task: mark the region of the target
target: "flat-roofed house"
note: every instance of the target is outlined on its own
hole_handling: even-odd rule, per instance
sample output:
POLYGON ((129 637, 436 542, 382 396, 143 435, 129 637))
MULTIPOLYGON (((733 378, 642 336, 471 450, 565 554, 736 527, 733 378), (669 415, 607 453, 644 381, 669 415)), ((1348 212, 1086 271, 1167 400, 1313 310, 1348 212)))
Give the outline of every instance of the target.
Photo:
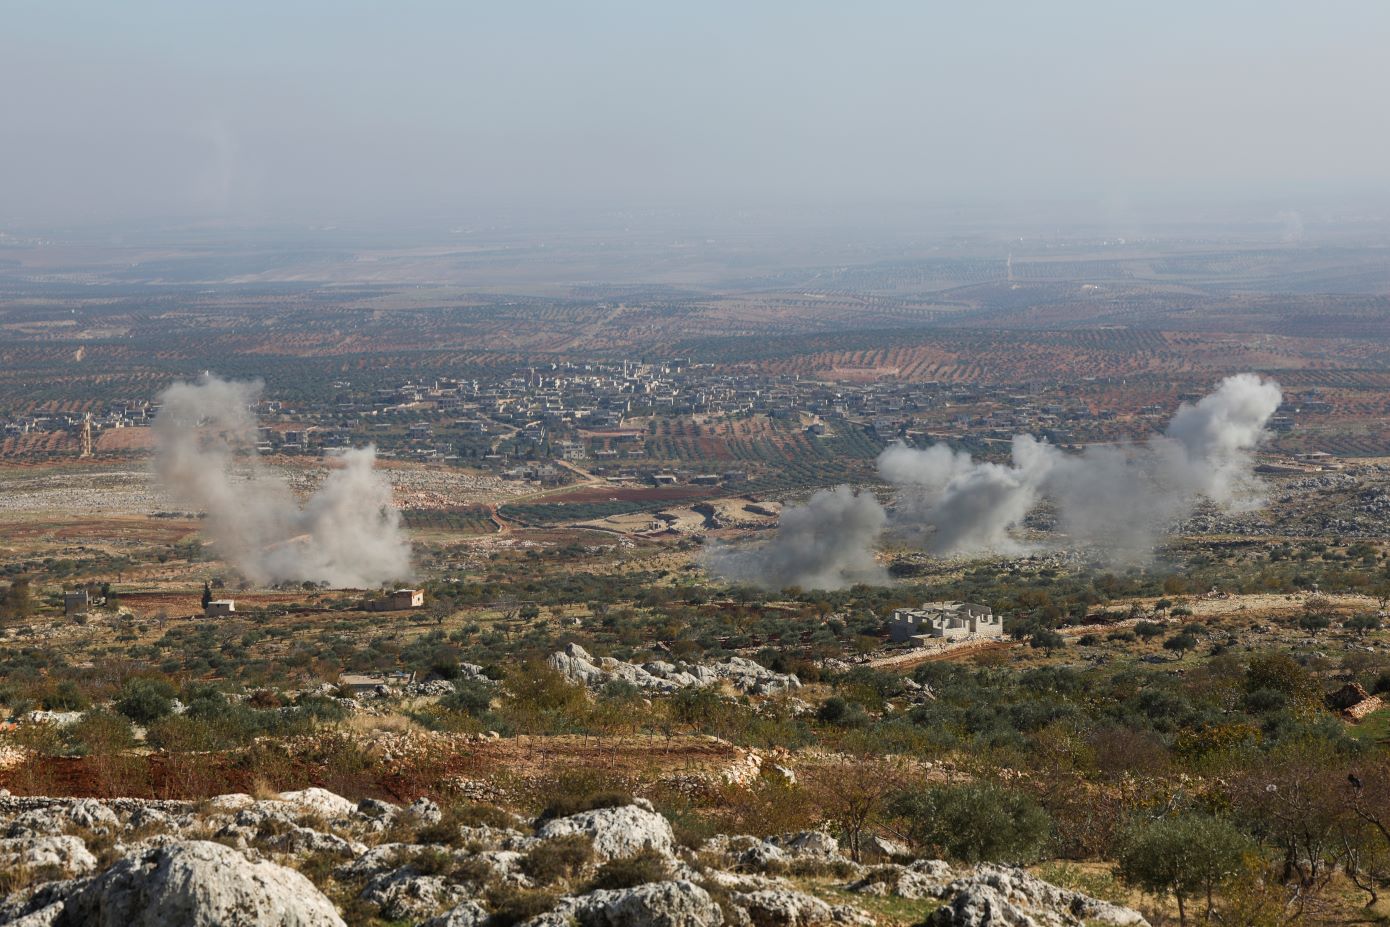
POLYGON ((1003 638, 1003 616, 995 616, 987 606, 957 602, 924 603, 920 608, 895 610, 889 625, 891 639, 896 642, 915 640, 922 644, 932 640, 954 640, 970 638, 1003 638))

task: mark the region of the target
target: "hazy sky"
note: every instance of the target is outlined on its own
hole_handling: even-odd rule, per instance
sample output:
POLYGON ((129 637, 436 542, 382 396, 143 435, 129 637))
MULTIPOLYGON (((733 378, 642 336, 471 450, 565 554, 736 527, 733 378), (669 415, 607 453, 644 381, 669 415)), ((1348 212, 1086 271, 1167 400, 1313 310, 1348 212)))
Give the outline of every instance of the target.
POLYGON ((1098 200, 1175 195, 1289 197, 1390 188, 1390 2, 1295 2, 878 2, 462 2, 106 0, 0 0, 0 225, 169 216, 302 219, 443 213, 485 204, 871 203, 1070 196, 1098 200))

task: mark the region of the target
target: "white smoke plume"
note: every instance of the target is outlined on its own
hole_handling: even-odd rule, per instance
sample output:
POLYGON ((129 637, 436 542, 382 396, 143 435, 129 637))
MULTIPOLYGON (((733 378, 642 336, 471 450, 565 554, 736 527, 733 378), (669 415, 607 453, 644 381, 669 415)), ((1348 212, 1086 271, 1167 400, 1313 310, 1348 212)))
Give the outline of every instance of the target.
POLYGON ((259 382, 233 382, 206 375, 196 383, 176 383, 159 394, 162 407, 153 425, 157 442, 155 469, 165 488, 183 504, 206 512, 206 529, 221 556, 254 583, 313 580, 338 587, 365 588, 411 576, 410 546, 402 528, 400 514, 392 505, 390 483, 374 471, 375 450, 371 447, 343 451, 334 458, 336 466, 302 507, 285 481, 260 467, 255 452, 257 424, 252 408, 262 388, 259 382))
POLYGON ((1205 498, 1229 511, 1259 505, 1262 486, 1253 473, 1253 451, 1266 435, 1265 426, 1283 399, 1278 385, 1251 373, 1226 377, 1216 390, 1195 404, 1182 403, 1164 433, 1137 444, 1092 447, 1073 455, 1024 434, 1014 437, 1009 464, 976 461, 968 454, 939 444, 920 450, 898 444, 884 450, 877 461, 881 477, 898 489, 891 519, 849 516, 849 500, 873 499, 866 493, 856 498, 846 486, 836 491, 837 505, 813 496, 807 506, 786 510, 775 538, 762 548, 743 552, 722 548, 709 563, 717 574, 776 588, 793 584, 811 588, 835 588, 872 579, 845 577, 873 562, 873 549, 885 524, 902 540, 938 555, 1015 554, 1029 548, 1018 532, 1027 516, 1045 504, 1052 509, 1067 545, 1097 551, 1116 563, 1147 559, 1169 529, 1205 498))
POLYGON ((899 445, 885 450, 878 461, 881 475, 900 489, 892 525, 933 553, 951 555, 1018 552, 1023 546, 1015 533, 1028 514, 1044 501, 1054 508, 1059 525, 1073 545, 1101 550, 1109 560, 1124 562, 1148 557, 1164 533, 1204 498, 1228 510, 1258 504, 1260 485, 1253 473, 1252 452, 1265 435, 1265 426, 1283 399, 1278 385, 1250 373, 1225 378, 1215 391, 1195 404, 1181 404, 1165 432, 1139 444, 1092 447, 1072 456, 1025 435, 1014 438, 1010 466, 974 461, 968 455, 935 447, 920 451, 899 445))
POLYGON ((732 582, 745 582, 772 590, 795 586, 814 589, 842 589, 859 583, 886 584, 887 572, 875 559, 873 547, 884 528, 887 513, 870 492, 856 493, 845 485, 834 489, 816 491, 804 505, 785 507, 774 538, 757 548, 713 547, 705 554, 706 568, 732 582))

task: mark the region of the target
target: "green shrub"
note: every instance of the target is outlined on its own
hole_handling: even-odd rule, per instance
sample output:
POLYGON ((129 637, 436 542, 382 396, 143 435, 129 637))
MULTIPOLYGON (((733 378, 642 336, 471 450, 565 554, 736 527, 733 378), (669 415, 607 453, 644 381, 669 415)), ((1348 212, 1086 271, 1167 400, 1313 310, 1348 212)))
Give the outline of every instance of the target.
POLYGON ((126 681, 115 702, 116 710, 138 724, 147 725, 171 714, 173 707, 174 691, 171 685, 163 680, 144 678, 133 678, 126 681))
POLYGON ((931 786, 919 791, 903 792, 891 804, 892 813, 902 820, 906 834, 921 850, 966 863, 991 862, 1028 863, 1038 859, 1050 838, 1052 822, 1046 812, 1028 795, 993 783, 978 782, 955 785, 931 786))
POLYGON ((58 683, 54 690, 43 697, 42 704, 45 709, 55 711, 84 711, 90 707, 91 701, 72 679, 64 679, 58 683))
POLYGON ((94 710, 86 713, 81 719, 64 730, 64 735, 76 752, 92 755, 108 754, 127 749, 134 745, 135 739, 130 720, 124 716, 105 710, 94 710))
POLYGON ((455 691, 441 698, 439 704, 442 708, 479 718, 490 710, 494 688, 477 680, 463 680, 455 683, 455 691))

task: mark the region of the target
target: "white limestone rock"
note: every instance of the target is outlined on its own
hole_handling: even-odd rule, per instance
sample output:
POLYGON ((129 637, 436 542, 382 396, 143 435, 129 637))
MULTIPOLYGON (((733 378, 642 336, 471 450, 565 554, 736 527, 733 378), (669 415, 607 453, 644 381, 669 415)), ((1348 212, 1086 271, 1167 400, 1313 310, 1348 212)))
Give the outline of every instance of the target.
POLYGON ((600 862, 631 856, 645 848, 651 848, 668 855, 672 854, 676 842, 670 824, 663 816, 636 804, 592 810, 545 822, 537 831, 536 837, 546 839, 574 834, 584 834, 592 839, 596 859, 600 862))
POLYGON ((186 840, 123 859, 64 898, 62 911, 53 922, 60 927, 83 925, 97 927, 344 927, 344 923, 331 903, 301 873, 269 862, 253 862, 237 851, 218 843, 186 840))

